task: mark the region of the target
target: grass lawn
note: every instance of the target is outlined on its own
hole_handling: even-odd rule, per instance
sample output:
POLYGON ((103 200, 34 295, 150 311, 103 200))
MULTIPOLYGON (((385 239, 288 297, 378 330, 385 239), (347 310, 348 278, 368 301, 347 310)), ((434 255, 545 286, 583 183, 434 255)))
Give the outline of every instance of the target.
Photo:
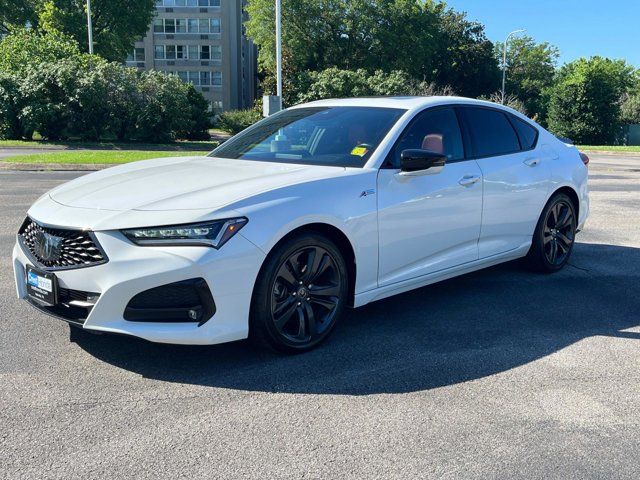
POLYGON ((165 144, 138 143, 132 142, 94 142, 78 141, 56 142, 48 142, 37 140, 28 141, 20 140, 0 140, 0 148, 11 148, 15 147, 36 148, 50 148, 54 147, 71 148, 89 148, 119 150, 173 150, 177 151, 184 150, 196 150, 200 151, 205 150, 209 151, 218 146, 219 142, 215 141, 178 141, 173 143, 165 144))
POLYGON ((50 153, 34 154, 13 156, 2 159, 3 162, 20 163, 65 164, 114 164, 125 163, 154 158, 199 155, 206 155, 209 151, 138 151, 116 150, 105 150, 103 151, 65 151, 50 153))
POLYGON ((635 152, 640 153, 640 146, 584 146, 582 145, 577 147, 580 150, 601 151, 624 152, 635 152))

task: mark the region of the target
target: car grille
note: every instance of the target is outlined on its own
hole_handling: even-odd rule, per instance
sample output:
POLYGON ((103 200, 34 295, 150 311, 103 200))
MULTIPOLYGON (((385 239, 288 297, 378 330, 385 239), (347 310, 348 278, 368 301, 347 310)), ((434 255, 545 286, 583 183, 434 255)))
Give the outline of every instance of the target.
POLYGON ((98 299, 100 295, 96 293, 67 289, 60 287, 58 290, 58 303, 53 306, 45 306, 30 298, 28 300, 34 307, 47 314, 77 325, 83 325, 98 299))
POLYGON ((63 229, 45 227, 38 224, 28 217, 20 228, 18 237, 21 244, 30 257, 37 265, 48 270, 79 268, 102 264, 107 262, 108 258, 91 232, 79 230, 63 229))

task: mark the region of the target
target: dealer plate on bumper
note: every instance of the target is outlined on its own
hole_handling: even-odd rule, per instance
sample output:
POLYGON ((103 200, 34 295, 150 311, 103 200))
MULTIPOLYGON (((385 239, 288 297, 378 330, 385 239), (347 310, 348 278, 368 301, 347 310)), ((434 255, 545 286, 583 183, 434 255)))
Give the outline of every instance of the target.
POLYGON ((26 273, 26 285, 27 293, 29 297, 46 306, 54 306, 57 302, 57 279, 54 274, 38 270, 27 264, 26 273))

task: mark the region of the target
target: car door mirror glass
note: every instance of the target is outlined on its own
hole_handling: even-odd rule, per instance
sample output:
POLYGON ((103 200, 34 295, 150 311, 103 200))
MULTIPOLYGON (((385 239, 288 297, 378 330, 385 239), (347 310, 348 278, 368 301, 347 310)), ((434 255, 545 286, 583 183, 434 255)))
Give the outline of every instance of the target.
POLYGON ((408 149, 401 152, 401 171, 409 173, 423 171, 440 167, 444 167, 446 160, 446 156, 443 154, 428 150, 416 149, 408 149))

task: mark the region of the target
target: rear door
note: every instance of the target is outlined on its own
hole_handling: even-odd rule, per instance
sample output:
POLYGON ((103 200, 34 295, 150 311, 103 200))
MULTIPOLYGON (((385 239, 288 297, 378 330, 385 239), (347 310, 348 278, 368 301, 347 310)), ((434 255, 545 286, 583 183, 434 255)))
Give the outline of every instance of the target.
POLYGON ((550 188, 550 158, 536 147, 538 132, 532 125, 506 112, 491 108, 466 106, 458 109, 465 129, 465 142, 482 171, 484 196, 483 201, 482 225, 479 242, 479 257, 484 258, 516 249, 531 241, 533 232, 550 188))
POLYGON ((482 191, 481 172, 476 162, 465 158, 462 138, 456 113, 453 108, 436 108, 419 113, 403 133, 390 153, 386 165, 381 168, 378 176, 379 284, 383 286, 429 274, 478 259, 478 240, 480 232, 482 204, 482 191), (434 173, 427 170, 421 176, 400 176, 400 153, 406 149, 423 149, 445 154, 447 158, 445 168, 434 173))

